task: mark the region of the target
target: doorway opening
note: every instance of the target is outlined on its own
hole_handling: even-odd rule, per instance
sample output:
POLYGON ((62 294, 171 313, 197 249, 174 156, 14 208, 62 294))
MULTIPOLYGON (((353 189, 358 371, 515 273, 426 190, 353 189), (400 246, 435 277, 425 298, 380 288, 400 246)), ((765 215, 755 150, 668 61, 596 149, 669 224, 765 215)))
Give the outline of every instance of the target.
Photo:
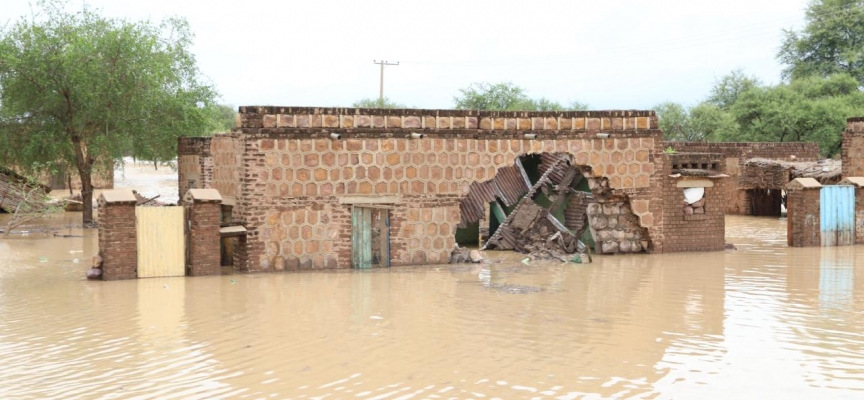
POLYGON ((750 189, 747 191, 750 202, 752 216, 769 216, 780 217, 781 215, 783 198, 781 190, 775 189, 750 189))
POLYGON ((390 234, 390 210, 385 206, 352 206, 352 268, 365 269, 376 267, 391 267, 390 234))

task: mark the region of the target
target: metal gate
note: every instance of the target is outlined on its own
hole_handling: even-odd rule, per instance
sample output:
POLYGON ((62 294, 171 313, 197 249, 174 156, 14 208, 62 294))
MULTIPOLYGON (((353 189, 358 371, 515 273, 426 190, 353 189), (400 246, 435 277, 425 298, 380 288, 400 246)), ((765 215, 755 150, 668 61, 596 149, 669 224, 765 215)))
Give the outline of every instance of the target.
POLYGON ((821 246, 840 246, 853 245, 855 236, 855 190, 853 186, 822 186, 820 196, 820 220, 821 242, 821 246))
POLYGON ((136 222, 138 265, 138 278, 156 277, 185 276, 185 235, 183 227, 184 215, 184 208, 179 206, 171 207, 135 207, 136 213, 136 222))

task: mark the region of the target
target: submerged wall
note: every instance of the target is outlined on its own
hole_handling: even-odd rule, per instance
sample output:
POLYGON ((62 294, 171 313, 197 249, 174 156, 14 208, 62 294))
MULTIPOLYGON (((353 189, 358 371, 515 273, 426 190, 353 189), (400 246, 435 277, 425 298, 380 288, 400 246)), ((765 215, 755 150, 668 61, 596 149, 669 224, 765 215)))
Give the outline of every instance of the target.
POLYGON ((724 210, 726 214, 752 215, 752 206, 747 189, 751 189, 743 179, 744 165, 749 159, 758 158, 787 161, 817 161, 819 157, 819 149, 817 143, 789 142, 758 142, 736 143, 702 142, 677 142, 663 142, 664 148, 671 148, 678 152, 693 153, 716 153, 721 155, 721 161, 724 173, 729 176, 722 193, 725 197, 724 210))
MULTIPOLYGON (((652 111, 565 112, 489 112, 446 110, 396 110, 317 108, 240 107, 240 126, 230 135, 218 135, 210 141, 213 176, 207 185, 227 191, 237 188, 232 216, 247 227, 246 246, 235 253, 235 268, 243 270, 268 270, 351 267, 351 209, 353 205, 375 204, 390 208, 392 265, 447 262, 460 216, 459 204, 472 182, 492 179, 500 167, 511 166, 520 155, 550 152, 570 153, 574 164, 587 173, 589 180, 603 180, 616 197, 626 201, 641 228, 646 230, 647 251, 664 251, 660 189, 663 158, 661 137, 652 111), (426 136, 412 139, 412 133, 426 136)), ((181 164, 192 164, 201 169, 209 168, 198 159, 181 156, 181 164)))

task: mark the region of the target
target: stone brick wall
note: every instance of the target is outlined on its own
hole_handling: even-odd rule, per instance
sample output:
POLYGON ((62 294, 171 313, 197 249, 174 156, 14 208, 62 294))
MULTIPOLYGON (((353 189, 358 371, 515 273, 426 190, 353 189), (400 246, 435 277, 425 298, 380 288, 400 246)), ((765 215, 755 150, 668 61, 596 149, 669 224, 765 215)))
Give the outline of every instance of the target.
POLYGON ((589 218, 589 225, 595 240, 595 246, 598 253, 637 253, 648 249, 648 238, 644 228, 639 225, 639 217, 632 212, 629 204, 624 200, 608 201, 601 203, 592 203, 587 207, 586 212, 589 218))
POLYGON ((663 251, 660 166, 665 162, 653 112, 629 111, 542 113, 439 110, 395 110, 240 107, 240 127, 230 134, 231 146, 224 148, 225 159, 216 156, 218 145, 211 143, 215 169, 224 168, 225 177, 235 173, 239 182, 233 216, 247 227, 246 243, 235 248, 235 268, 252 271, 315 268, 351 267, 351 198, 391 198, 391 252, 393 265, 445 262, 454 244, 455 228, 460 219, 459 204, 472 182, 492 179, 499 168, 512 165, 520 155, 547 152, 565 152, 571 154, 573 163, 589 175, 589 180, 603 180, 615 195, 634 203, 632 209, 641 228, 647 229, 651 251, 663 251), (410 139, 414 132, 424 133, 425 139, 410 139), (524 134, 536 135, 534 140, 525 139, 524 134), (341 135, 341 140, 331 139, 331 134, 341 135))
POLYGON ((220 215, 221 201, 215 201, 209 200, 203 201, 187 195, 184 201, 186 218, 188 222, 188 246, 187 255, 188 275, 196 276, 205 275, 219 275, 221 271, 220 236, 220 215))
POLYGON ((212 182, 213 168, 213 161, 211 149, 211 145, 212 137, 180 137, 178 140, 178 187, 180 196, 179 203, 183 205, 183 196, 190 189, 196 189, 210 188, 212 182))
POLYGON ((657 129, 657 120, 652 111, 586 111, 564 112, 528 112, 449 110, 391 109, 325 108, 301 107, 268 107, 252 106, 239 108, 239 131, 245 133, 293 132, 303 134, 316 133, 321 134, 323 129, 351 129, 355 133, 370 133, 374 135, 385 133, 397 134, 399 130, 426 130, 474 133, 478 131, 585 131, 589 132, 657 129))
POLYGON ((694 175, 680 171, 703 170, 701 174, 719 176, 727 173, 727 168, 723 161, 723 155, 716 153, 679 153, 668 156, 661 175, 661 186, 663 225, 665 252, 710 251, 719 251, 725 248, 725 205, 728 201, 727 195, 728 178, 718 178, 703 176, 676 176, 684 174, 694 175), (684 197, 684 187, 704 187, 705 191, 702 203, 697 207, 691 207, 690 212, 686 212, 684 197), (673 178, 673 170, 679 171, 673 178))
POLYGON ((795 189, 787 188, 787 237, 788 245, 794 247, 816 247, 821 246, 820 217, 820 190, 816 189, 795 189))
POLYGON ((740 181, 741 174, 744 170, 744 165, 749 159, 756 158, 791 161, 815 161, 819 159, 819 149, 817 143, 791 142, 759 142, 737 143, 703 142, 672 142, 663 142, 664 148, 670 147, 679 152, 702 153, 721 153, 724 173, 730 176, 727 182, 725 192, 726 199, 725 205, 725 214, 750 215, 752 210, 746 188, 740 181))
POLYGON ((723 207, 727 200, 725 196, 726 190, 726 184, 725 179, 712 179, 713 187, 705 187, 704 204, 701 208, 703 213, 696 213, 689 215, 685 213, 684 188, 678 186, 679 179, 667 177, 663 189, 663 207, 665 239, 665 251, 670 252, 703 251, 719 251, 725 248, 725 215, 723 207))
POLYGON ((211 187, 218 190, 223 199, 223 204, 234 205, 239 189, 239 184, 242 173, 241 169, 243 148, 242 141, 235 135, 225 135, 221 134, 213 137, 211 144, 211 153, 213 156, 213 167, 211 187))
POLYGON ((842 157, 842 177, 857 177, 864 176, 864 117, 855 117, 847 119, 847 128, 843 135, 841 155, 842 157))
POLYGON ((137 249, 135 200, 118 202, 105 200, 104 195, 99 197, 97 214, 99 223, 98 231, 99 253, 103 261, 102 266, 102 280, 137 279, 137 249))

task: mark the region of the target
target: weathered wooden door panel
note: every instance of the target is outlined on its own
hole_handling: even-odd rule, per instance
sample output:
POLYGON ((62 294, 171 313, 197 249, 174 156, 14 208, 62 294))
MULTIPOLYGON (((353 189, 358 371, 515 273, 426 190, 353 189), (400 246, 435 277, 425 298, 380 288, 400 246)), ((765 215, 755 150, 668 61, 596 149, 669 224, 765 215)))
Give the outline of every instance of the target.
POLYGON ((185 276, 185 235, 183 227, 184 215, 184 207, 136 207, 138 266, 138 278, 154 277, 185 276))
POLYGON ((360 207, 352 207, 352 266, 355 268, 364 269, 371 268, 372 263, 371 222, 371 209, 360 207))
POLYGON ((382 207, 371 206, 367 207, 352 207, 352 264, 354 268, 366 269, 374 266, 385 267, 390 267, 391 263, 390 252, 390 227, 389 210, 382 207))
POLYGON ((838 246, 853 245, 855 236, 855 194, 853 186, 822 186, 820 196, 820 222, 821 242, 822 246, 838 246))

